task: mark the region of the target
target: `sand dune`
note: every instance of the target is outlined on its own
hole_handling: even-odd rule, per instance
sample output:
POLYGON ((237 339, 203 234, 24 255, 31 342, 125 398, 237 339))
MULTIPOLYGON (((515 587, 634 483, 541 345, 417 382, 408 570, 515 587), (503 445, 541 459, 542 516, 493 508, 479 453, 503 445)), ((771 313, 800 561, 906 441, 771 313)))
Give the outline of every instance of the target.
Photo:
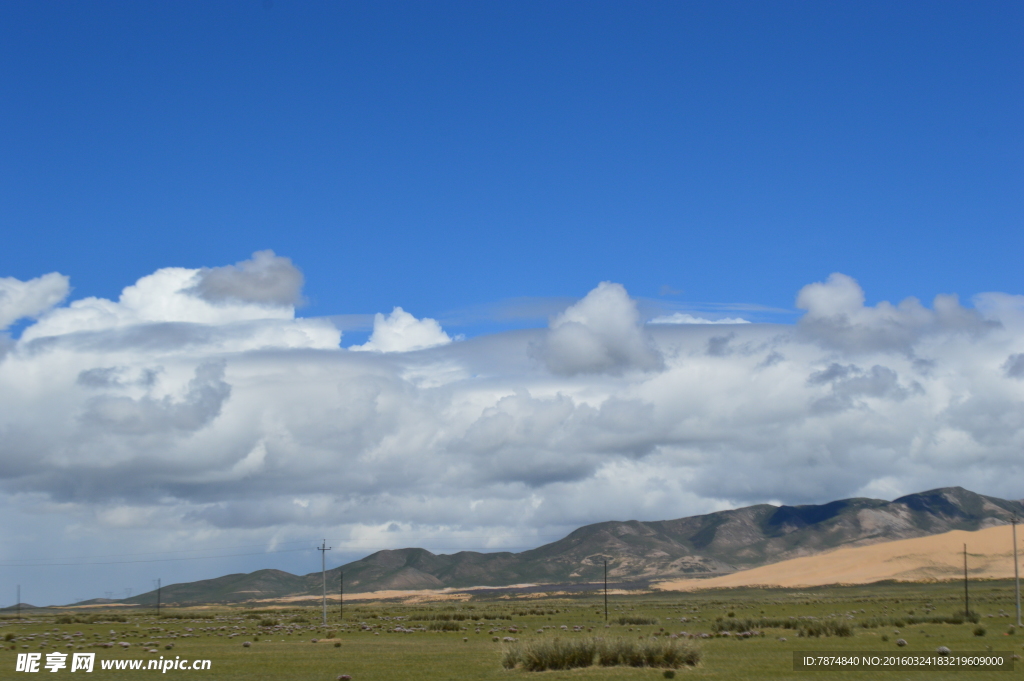
MULTIPOLYGON (((661 582, 654 586, 659 589, 685 591, 724 587, 757 586, 800 587, 833 584, 864 584, 883 580, 922 581, 955 579, 963 577, 963 544, 967 544, 968 573, 971 578, 982 579, 1012 578, 1014 574, 1012 528, 1008 524, 974 532, 954 531, 937 535, 851 548, 842 548, 826 553, 803 557, 710 579, 686 579, 661 582)), ((1024 525, 1019 531, 1018 542, 1024 539, 1024 525)), ((1024 550, 1018 544, 1018 557, 1024 559, 1024 550)))

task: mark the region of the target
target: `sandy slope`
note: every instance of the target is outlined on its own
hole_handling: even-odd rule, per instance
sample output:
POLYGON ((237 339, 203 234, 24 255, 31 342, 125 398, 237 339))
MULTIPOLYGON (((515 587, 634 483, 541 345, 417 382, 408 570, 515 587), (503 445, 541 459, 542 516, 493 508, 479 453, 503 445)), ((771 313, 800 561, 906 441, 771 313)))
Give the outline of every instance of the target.
MULTIPOLYGON (((968 575, 973 578, 1010 578, 1014 577, 1012 530, 1007 524, 974 532, 954 531, 944 534, 851 548, 842 548, 826 553, 803 557, 710 579, 686 579, 661 582, 654 586, 659 589, 685 591, 714 588, 762 585, 767 586, 798 587, 832 584, 861 584, 884 580, 921 581, 955 579, 963 577, 963 544, 967 544, 968 575)), ((1024 536, 1024 524, 1018 530, 1018 556, 1024 560, 1024 548, 1020 543, 1024 536)))

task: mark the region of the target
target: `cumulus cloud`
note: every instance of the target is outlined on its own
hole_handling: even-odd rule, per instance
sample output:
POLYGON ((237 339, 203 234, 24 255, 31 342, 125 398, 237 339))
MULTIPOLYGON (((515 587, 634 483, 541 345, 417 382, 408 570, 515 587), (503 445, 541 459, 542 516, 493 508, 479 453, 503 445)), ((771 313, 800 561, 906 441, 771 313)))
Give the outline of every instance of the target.
MULTIPOLYGON (((224 296, 212 302, 196 294, 196 283, 215 270, 163 268, 125 288, 117 301, 93 297, 76 300, 66 307, 52 309, 39 317, 39 321, 24 330, 21 338, 26 348, 53 344, 107 347, 133 345, 166 350, 190 346, 204 346, 210 350, 233 351, 273 347, 339 347, 341 333, 328 320, 296 319, 293 306, 270 305, 266 300, 256 300, 261 285, 253 284, 253 293, 246 298, 224 296)), ((265 250, 250 260, 233 267, 237 292, 265 273, 281 269, 281 259, 292 269, 290 262, 265 250)))
POLYGON ((646 323, 651 324, 746 324, 751 323, 747 320, 742 318, 733 318, 729 317, 717 319, 709 319, 698 317, 686 313, 676 312, 670 315, 662 315, 653 318, 646 323))
POLYGON ((375 314, 372 334, 365 344, 348 347, 351 351, 404 352, 429 348, 450 343, 453 339, 447 335, 437 321, 429 318, 417 319, 400 307, 395 307, 390 314, 386 316, 380 313, 375 314))
POLYGON ((201 269, 195 274, 195 284, 186 290, 211 303, 220 304, 241 302, 284 307, 295 306, 302 302, 301 292, 304 281, 302 274, 289 258, 278 256, 271 250, 254 252, 251 259, 227 266, 201 269))
POLYGON ((13 323, 24 318, 35 318, 58 304, 66 298, 70 290, 68 277, 55 272, 24 282, 10 277, 0 277, 0 332, 6 329, 13 323))
POLYGON ((553 373, 564 375, 591 373, 619 374, 629 370, 654 371, 663 368, 663 358, 642 327, 636 304, 621 284, 602 282, 581 300, 553 319, 544 341, 538 346, 537 354, 553 373))
POLYGON ((247 301, 209 302, 189 292, 199 271, 168 268, 128 286, 117 301, 85 299, 42 313, 0 360, 0 513, 59 533, 67 525, 89 541, 143 527, 132 542, 181 541, 186 548, 223 544, 226 536, 351 539, 369 551, 421 542, 430 537, 503 537, 548 537, 585 523, 617 518, 663 519, 770 500, 810 503, 888 490, 892 496, 956 483, 986 494, 1017 499, 1024 437, 1024 308, 1011 296, 986 295, 980 312, 943 297, 929 309, 916 304, 866 306, 858 283, 841 275, 803 289, 799 298, 807 313, 798 324, 642 324, 635 304, 620 284, 603 283, 544 327, 487 335, 456 343, 432 320, 418 320, 399 309, 378 318, 366 352, 344 352, 338 332, 324 320, 296 318, 288 308, 247 301))
POLYGON ((865 296, 861 287, 853 278, 841 273, 834 273, 824 282, 812 283, 802 288, 797 297, 797 307, 807 311, 798 324, 809 337, 823 344, 849 351, 908 351, 916 340, 927 334, 956 332, 983 333, 993 328, 998 323, 983 318, 977 311, 962 307, 956 295, 936 295, 932 309, 925 308, 916 298, 910 297, 896 305, 883 301, 874 306, 864 306, 865 296))

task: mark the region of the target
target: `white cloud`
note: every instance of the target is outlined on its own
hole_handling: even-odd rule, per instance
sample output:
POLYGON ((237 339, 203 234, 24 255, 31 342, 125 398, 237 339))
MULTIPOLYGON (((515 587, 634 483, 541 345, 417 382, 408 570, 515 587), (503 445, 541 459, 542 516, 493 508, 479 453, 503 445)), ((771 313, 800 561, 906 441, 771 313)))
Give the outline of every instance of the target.
POLYGON ((443 330, 437 321, 429 318, 417 319, 400 307, 395 307, 389 315, 385 316, 380 313, 375 314, 372 334, 365 344, 349 347, 349 350, 383 352, 405 352, 424 349, 450 343, 452 339, 443 330))
POLYGON ((957 295, 937 295, 930 310, 924 307, 916 298, 910 297, 896 305, 883 301, 874 306, 865 306, 864 292, 854 279, 841 273, 834 273, 824 282, 812 283, 802 288, 797 297, 797 307, 808 311, 798 324, 811 337, 821 343, 848 351, 872 351, 883 350, 908 351, 919 338, 928 334, 957 332, 982 333, 999 323, 985 320, 978 312, 961 307, 957 295))
POLYGON ((35 318, 61 302, 68 294, 70 290, 68 277, 55 272, 23 282, 11 277, 4 278, 0 277, 0 332, 6 329, 13 323, 24 318, 35 318))
POLYGON ((45 339, 57 343, 145 345, 167 349, 203 345, 210 351, 237 351, 274 347, 297 347, 338 348, 341 334, 329 321, 296 319, 293 306, 254 301, 263 294, 257 281, 264 274, 273 279, 292 266, 291 262, 267 251, 255 254, 254 259, 228 268, 207 269, 163 268, 125 288, 117 301, 92 297, 73 301, 69 306, 53 309, 24 331, 21 340, 25 343, 45 339), (221 277, 215 288, 223 294, 231 284, 238 296, 223 295, 213 302, 197 294, 197 286, 210 277, 212 272, 221 277), (242 300, 244 287, 253 284, 248 300, 242 300))
POLYGON ((734 318, 728 317, 713 320, 694 316, 686 313, 676 312, 670 315, 663 315, 653 318, 646 323, 651 324, 746 324, 751 323, 747 320, 742 318, 734 318))
POLYGON ((622 285, 610 282, 602 282, 585 297, 552 320, 549 331, 537 350, 537 354, 551 371, 557 374, 568 375, 587 373, 603 373, 618 374, 630 370, 653 371, 663 368, 662 357, 643 329, 637 307, 622 285))
POLYGON ((118 541, 146 551, 223 545, 229 533, 253 540, 371 536, 413 544, 416 536, 550 536, 580 524, 616 518, 668 518, 773 499, 794 503, 820 502, 873 490, 914 491, 955 484, 998 496, 1020 498, 1015 482, 1024 472, 1024 385, 1019 368, 1024 351, 1024 307, 1007 294, 978 297, 981 313, 941 296, 930 309, 916 302, 865 307, 859 285, 842 274, 802 289, 798 301, 808 312, 798 324, 660 324, 644 327, 623 286, 605 282, 553 320, 549 328, 500 333, 455 343, 431 320, 417 320, 398 308, 375 326, 371 352, 341 352, 338 332, 323 320, 295 318, 290 308, 235 301, 211 303, 187 292, 198 271, 171 268, 143 278, 114 301, 87 299, 45 313, 0 360, 0 510, 28 528, 0 549, 0 557, 36 544, 41 533, 76 527, 74 550, 129 553, 118 541))

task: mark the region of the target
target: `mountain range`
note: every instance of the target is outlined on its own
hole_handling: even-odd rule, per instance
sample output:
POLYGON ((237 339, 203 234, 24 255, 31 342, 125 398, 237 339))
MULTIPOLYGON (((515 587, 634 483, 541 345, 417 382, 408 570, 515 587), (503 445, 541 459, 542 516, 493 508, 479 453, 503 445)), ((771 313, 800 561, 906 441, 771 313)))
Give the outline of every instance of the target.
MULTIPOLYGON (((596 582, 603 579, 605 560, 611 582, 628 582, 716 576, 834 549, 939 534, 953 530, 977 530, 1008 523, 1015 516, 1024 518, 1024 503, 981 495, 956 486, 912 494, 890 501, 855 497, 820 505, 778 506, 765 504, 666 521, 610 521, 584 526, 558 541, 522 552, 434 554, 422 548, 384 550, 327 572, 328 590, 337 593, 342 572, 345 592, 508 586, 519 584, 564 584, 596 582)), ((182 606, 206 603, 232 603, 320 594, 323 583, 320 571, 301 576, 278 570, 266 569, 164 587, 161 596, 162 603, 182 606)), ((117 601, 125 605, 155 606, 156 591, 117 601)))

